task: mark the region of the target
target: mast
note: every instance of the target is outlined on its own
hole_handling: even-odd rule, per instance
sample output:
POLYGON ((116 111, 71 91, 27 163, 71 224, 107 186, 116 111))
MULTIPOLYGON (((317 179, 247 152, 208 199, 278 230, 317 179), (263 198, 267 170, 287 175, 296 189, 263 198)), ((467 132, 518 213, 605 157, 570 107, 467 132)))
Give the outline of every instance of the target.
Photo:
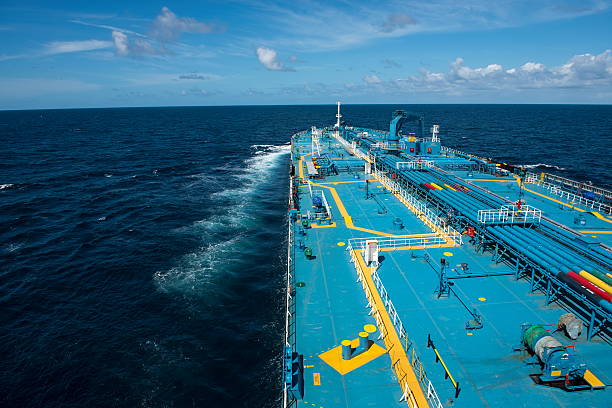
POLYGON ((337 121, 335 125, 336 128, 339 128, 340 126, 340 118, 343 116, 340 114, 340 110, 341 102, 339 101, 337 101, 337 113, 336 115, 337 121))

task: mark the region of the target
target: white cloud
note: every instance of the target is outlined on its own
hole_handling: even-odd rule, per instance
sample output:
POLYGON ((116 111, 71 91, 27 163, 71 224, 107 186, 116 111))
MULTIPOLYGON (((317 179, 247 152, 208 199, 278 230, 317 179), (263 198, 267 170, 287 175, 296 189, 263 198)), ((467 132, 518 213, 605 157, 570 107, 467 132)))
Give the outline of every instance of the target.
POLYGON ((129 54, 128 41, 127 35, 125 33, 118 31, 112 31, 112 36, 117 54, 122 56, 126 56, 129 54))
POLYGON ((104 29, 112 31, 118 31, 123 33, 141 37, 146 37, 145 35, 126 29, 114 26, 101 24, 97 24, 86 22, 79 20, 70 20, 71 23, 79 24, 81 25, 104 29))
POLYGON ((91 40, 86 40, 82 41, 54 42, 47 43, 44 48, 43 54, 48 55, 77 52, 97 50, 112 47, 113 43, 109 41, 91 40))
POLYGON ((597 55, 587 54, 576 55, 571 58, 564 65, 548 68, 543 63, 528 62, 519 67, 505 69, 499 64, 492 64, 482 67, 472 68, 465 65, 463 58, 458 58, 450 64, 450 70, 445 73, 438 73, 422 70, 419 75, 415 75, 386 83, 387 86, 405 88, 416 90, 444 91, 448 92, 462 90, 511 90, 535 88, 602 87, 612 87, 612 50, 607 50, 597 55))
POLYGON ((369 84, 377 84, 382 82, 382 81, 377 75, 371 74, 373 75, 367 75, 363 77, 363 81, 369 84))
POLYGON ((131 41, 130 40, 125 32, 119 31, 112 31, 112 36, 116 54, 120 56, 139 55, 147 54, 150 55, 162 55, 170 53, 162 46, 156 46, 149 41, 143 38, 136 38, 131 41))
POLYGON ((528 62, 519 68, 524 71, 529 72, 540 72, 544 70, 545 66, 540 63, 528 62))
POLYGON ((150 36, 163 40, 173 40, 179 38, 182 33, 209 33, 215 30, 215 25, 204 23, 190 17, 179 17, 167 7, 163 7, 160 13, 153 22, 150 36))
POLYGON ((264 42, 274 48, 292 49, 296 52, 319 52, 353 47, 382 38, 397 37, 426 32, 449 32, 486 30, 536 24, 542 22, 569 19, 587 15, 601 13, 610 8, 609 2, 598 0, 580 0, 580 7, 559 7, 559 0, 514 0, 503 2, 487 2, 480 0, 443 0, 433 1, 429 0, 393 1, 385 6, 356 0, 349 2, 332 2, 320 0, 305 0, 289 3, 281 0, 253 1, 245 0, 255 25, 265 21, 266 28, 273 25, 275 34, 273 38, 243 39, 253 45, 264 42))
POLYGON ((294 69, 286 66, 279 61, 278 60, 276 51, 272 49, 263 47, 258 47, 256 51, 257 57, 260 63, 265 66, 268 70, 281 71, 294 71, 294 69))

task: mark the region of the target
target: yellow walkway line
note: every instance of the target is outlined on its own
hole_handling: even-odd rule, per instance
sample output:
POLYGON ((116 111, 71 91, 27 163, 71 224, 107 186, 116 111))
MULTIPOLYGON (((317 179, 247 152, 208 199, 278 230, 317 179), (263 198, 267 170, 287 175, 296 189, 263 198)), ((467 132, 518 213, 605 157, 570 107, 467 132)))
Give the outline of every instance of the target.
POLYGON ((603 216, 598 212, 594 211, 590 211, 590 213, 594 215, 596 217, 606 222, 611 223, 612 223, 612 221, 609 220, 603 216))
MULTIPOLYGON (((545 195, 529 189, 525 187, 523 182, 523 186, 522 186, 524 190, 532 193, 547 199, 565 206, 576 210, 580 212, 590 213, 594 215, 596 217, 606 222, 611 223, 612 223, 612 221, 607 219, 599 213, 595 211, 590 211, 579 208, 563 202, 545 195)), ((520 186, 520 181, 519 184, 520 186)))
POLYGON ((362 231, 378 235, 396 238, 418 237, 433 236, 437 234, 433 233, 418 234, 408 235, 396 235, 370 229, 359 227, 354 225, 351 217, 345 207, 340 197, 335 188, 327 186, 322 184, 316 183, 312 183, 312 186, 316 186, 326 188, 330 191, 339 210, 344 220, 346 228, 362 231))
POLYGON ((582 212, 586 212, 588 211, 582 209, 563 202, 545 195, 529 189, 523 186, 524 190, 542 197, 547 199, 565 206, 576 210, 582 212))
POLYGON ((344 181, 336 182, 320 183, 318 184, 327 185, 345 184, 348 183, 363 183, 367 180, 357 180, 353 181, 344 181))
MULTIPOLYGON (((428 244, 424 245, 403 246, 395 247, 384 247, 379 249, 380 252, 393 251, 397 251, 408 250, 417 249, 440 248, 445 248, 453 246, 457 246, 456 245, 452 245, 446 244, 447 245, 436 244, 432 244, 426 245, 428 244)), ((436 234, 431 234, 434 235, 436 234)))
POLYGON ((579 230, 578 232, 586 234, 612 234, 612 231, 603 231, 585 230, 579 230))
POLYGON ((313 228, 333 228, 337 226, 337 225, 335 222, 330 224, 324 225, 319 225, 315 223, 311 223, 310 226, 313 228))
MULTIPOLYGON (((437 226, 430 221, 417 209, 411 204, 403 197, 399 194, 393 193, 396 198, 401 202, 412 212, 426 225, 436 234, 443 234, 444 232, 437 226)), ((447 238, 446 242, 448 247, 458 246, 451 238, 447 238)), ((383 180, 377 178, 378 181, 386 187, 389 191, 393 191, 392 188, 384 183, 383 180)), ((439 246, 442 247, 447 247, 445 246, 439 246)))
POLYGON ((514 180, 506 180, 488 179, 465 179, 463 180, 472 181, 483 181, 500 182, 506 182, 515 183, 518 181, 514 180))
POLYGON ((301 155, 298 165, 299 171, 299 178, 303 180, 304 180, 303 169, 303 160, 305 156, 312 155, 312 153, 306 153, 308 154, 301 155))
POLYGON ((384 303, 371 277, 372 269, 366 266, 360 252, 350 249, 353 251, 358 263, 358 271, 362 281, 362 285, 369 303, 377 311, 374 316, 380 329, 384 329, 383 338, 386 347, 389 351, 392 365, 402 391, 406 393, 406 398, 409 406, 413 408, 424 408, 429 407, 426 397, 414 372, 403 347, 398 334, 384 305, 384 303))

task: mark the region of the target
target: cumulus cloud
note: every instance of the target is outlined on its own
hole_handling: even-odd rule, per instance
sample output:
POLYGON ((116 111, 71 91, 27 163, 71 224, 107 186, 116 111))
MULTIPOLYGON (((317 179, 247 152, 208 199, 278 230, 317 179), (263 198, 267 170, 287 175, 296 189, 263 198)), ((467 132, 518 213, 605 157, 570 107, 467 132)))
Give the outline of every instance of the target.
POLYGON ((377 75, 371 74, 372 75, 367 75, 363 77, 363 81, 369 84, 377 84, 382 82, 382 81, 377 75))
POLYGON ((89 51, 107 48, 112 47, 113 43, 109 41, 91 40, 86 40, 82 41, 54 42, 47 43, 42 54, 49 55, 67 53, 79 52, 84 51, 89 51))
POLYGON ((419 75, 415 75, 394 81, 393 84, 416 89, 445 91, 463 89, 481 90, 492 89, 562 88, 577 87, 612 86, 612 50, 607 50, 599 54, 595 55, 588 53, 574 56, 561 66, 547 67, 542 63, 528 62, 518 67, 506 69, 501 64, 490 64, 486 66, 473 68, 465 65, 463 58, 458 58, 450 64, 449 72, 431 72, 427 70, 422 70, 419 75))
POLYGON ((128 40, 127 36, 125 33, 118 31, 112 31, 112 36, 116 51, 118 55, 125 56, 129 55, 128 40))
POLYGON ((256 51, 257 57, 260 63, 265 66, 268 70, 279 71, 294 71, 294 69, 286 66, 279 61, 277 57, 277 52, 273 49, 262 47, 258 47, 256 51))
POLYGON ((215 30, 215 25, 201 22, 191 17, 179 17, 167 7, 163 7, 160 14, 155 19, 153 22, 150 34, 153 37, 162 40, 174 40, 180 37, 184 33, 210 33, 215 30))
POLYGON ((385 33, 390 33, 403 28, 407 26, 416 24, 414 18, 407 14, 403 13, 395 13, 389 15, 383 24, 381 25, 380 30, 385 33))
POLYGON ((141 38, 137 38, 130 40, 125 32, 119 31, 112 31, 112 37, 115 50, 117 55, 121 56, 138 55, 148 54, 149 55, 161 55, 170 53, 162 46, 156 46, 146 39, 141 38))

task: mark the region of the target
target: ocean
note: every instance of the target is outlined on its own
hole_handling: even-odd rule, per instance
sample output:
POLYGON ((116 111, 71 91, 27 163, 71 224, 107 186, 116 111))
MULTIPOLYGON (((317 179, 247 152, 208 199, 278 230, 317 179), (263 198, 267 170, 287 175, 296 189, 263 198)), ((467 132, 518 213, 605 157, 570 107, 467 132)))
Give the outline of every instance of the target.
MULTIPOLYGON (((335 105, 321 106, 279 106, 140 108, 0 111, 0 356, 0 407, 279 407, 281 395, 281 358, 283 339, 287 189, 290 135, 313 125, 321 127, 335 122, 335 105)), ((426 126, 441 124, 441 141, 447 146, 610 188, 609 169, 612 140, 612 106, 523 105, 343 105, 343 118, 351 125, 386 129, 394 109, 413 111, 425 116, 426 126)))

